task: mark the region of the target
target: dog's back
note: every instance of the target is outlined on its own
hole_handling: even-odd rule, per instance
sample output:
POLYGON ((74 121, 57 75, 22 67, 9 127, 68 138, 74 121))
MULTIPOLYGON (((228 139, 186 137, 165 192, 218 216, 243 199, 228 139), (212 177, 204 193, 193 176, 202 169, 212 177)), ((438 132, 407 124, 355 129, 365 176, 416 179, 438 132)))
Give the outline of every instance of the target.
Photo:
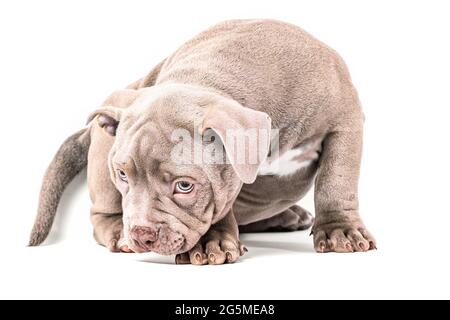
POLYGON ((336 103, 343 95, 348 96, 348 92, 353 90, 345 64, 336 52, 298 27, 287 23, 271 20, 234 20, 224 22, 212 27, 186 43, 167 59, 157 79, 156 84, 171 81, 193 84, 215 88, 229 95, 246 107, 266 112, 271 116, 274 127, 282 127, 291 126, 290 119, 294 118, 299 122, 307 118, 311 119, 316 113, 323 119, 325 109, 327 114, 331 116, 336 103))

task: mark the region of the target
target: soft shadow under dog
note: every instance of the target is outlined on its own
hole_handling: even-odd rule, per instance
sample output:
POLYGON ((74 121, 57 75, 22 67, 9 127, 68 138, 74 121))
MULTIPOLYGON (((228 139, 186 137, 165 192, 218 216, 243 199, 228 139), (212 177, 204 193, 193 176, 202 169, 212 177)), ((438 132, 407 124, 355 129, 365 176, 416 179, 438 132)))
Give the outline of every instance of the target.
MULTIPOLYGON (((247 252, 236 262, 237 264, 245 262, 245 260, 263 256, 286 254, 286 251, 297 253, 315 253, 312 243, 299 241, 294 235, 298 234, 296 231, 292 233, 288 233, 293 235, 293 241, 278 241, 273 239, 277 234, 271 233, 245 234, 241 235, 241 240, 248 249, 249 251, 247 252), (246 239, 250 237, 253 239, 246 239)), ((162 264, 175 264, 175 258, 171 256, 171 257, 155 255, 151 255, 138 258, 139 262, 162 264)), ((282 236, 286 236, 285 232, 282 236)), ((302 233, 305 231, 298 231, 302 233)))

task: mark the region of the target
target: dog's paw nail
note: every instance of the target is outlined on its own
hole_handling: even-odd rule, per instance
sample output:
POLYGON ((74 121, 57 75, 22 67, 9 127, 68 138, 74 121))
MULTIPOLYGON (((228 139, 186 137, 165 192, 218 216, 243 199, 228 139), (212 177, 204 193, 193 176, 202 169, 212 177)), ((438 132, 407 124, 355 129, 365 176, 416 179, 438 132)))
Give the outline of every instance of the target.
POLYGON ((230 252, 226 252, 226 258, 227 262, 229 262, 233 261, 233 256, 230 252))
POLYGON ((363 243, 362 242, 358 242, 360 243, 358 244, 361 249, 361 250, 366 251, 366 249, 363 243))
POLYGON ((348 251, 349 252, 353 252, 353 248, 351 244, 349 243, 348 242, 345 246, 348 251))
POLYGON ((210 254, 209 255, 209 260, 211 263, 215 263, 216 259, 215 255, 212 253, 210 254))
POLYGON ((322 253, 325 252, 326 246, 325 242, 324 241, 320 241, 319 244, 319 249, 322 253))
POLYGON ((245 254, 247 252, 248 252, 247 246, 246 248, 244 245, 240 245, 239 249, 240 253, 241 256, 245 254))
POLYGON ((370 250, 377 250, 377 248, 374 242, 370 241, 370 250))
POLYGON ((202 256, 198 251, 194 256, 195 261, 200 264, 201 262, 202 264, 202 256))
POLYGON ((118 240, 115 239, 111 240, 107 246, 108 249, 112 252, 120 252, 120 248, 118 248, 117 241, 118 240))

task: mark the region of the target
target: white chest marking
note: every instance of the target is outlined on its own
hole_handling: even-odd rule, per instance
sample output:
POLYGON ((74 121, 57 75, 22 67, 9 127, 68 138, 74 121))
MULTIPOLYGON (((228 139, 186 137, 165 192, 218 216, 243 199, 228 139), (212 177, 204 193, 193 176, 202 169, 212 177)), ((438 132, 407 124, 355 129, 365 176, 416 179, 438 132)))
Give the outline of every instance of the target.
POLYGON ((317 158, 317 153, 311 150, 310 146, 304 146, 300 147, 286 151, 280 157, 273 159, 268 158, 259 168, 258 175, 270 175, 285 176, 290 175, 301 169, 306 167, 310 165, 312 161, 317 158))

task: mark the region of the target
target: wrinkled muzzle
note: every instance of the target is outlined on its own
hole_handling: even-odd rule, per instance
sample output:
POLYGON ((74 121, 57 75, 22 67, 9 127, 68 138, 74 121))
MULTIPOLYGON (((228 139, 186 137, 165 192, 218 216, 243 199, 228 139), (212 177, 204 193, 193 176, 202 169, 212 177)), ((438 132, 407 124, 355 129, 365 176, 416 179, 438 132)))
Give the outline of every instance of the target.
POLYGON ((133 226, 129 233, 129 243, 130 249, 137 253, 150 252, 154 252, 165 255, 176 254, 178 253, 185 243, 185 237, 179 232, 173 230, 165 223, 159 223, 154 225, 140 226, 133 226))

